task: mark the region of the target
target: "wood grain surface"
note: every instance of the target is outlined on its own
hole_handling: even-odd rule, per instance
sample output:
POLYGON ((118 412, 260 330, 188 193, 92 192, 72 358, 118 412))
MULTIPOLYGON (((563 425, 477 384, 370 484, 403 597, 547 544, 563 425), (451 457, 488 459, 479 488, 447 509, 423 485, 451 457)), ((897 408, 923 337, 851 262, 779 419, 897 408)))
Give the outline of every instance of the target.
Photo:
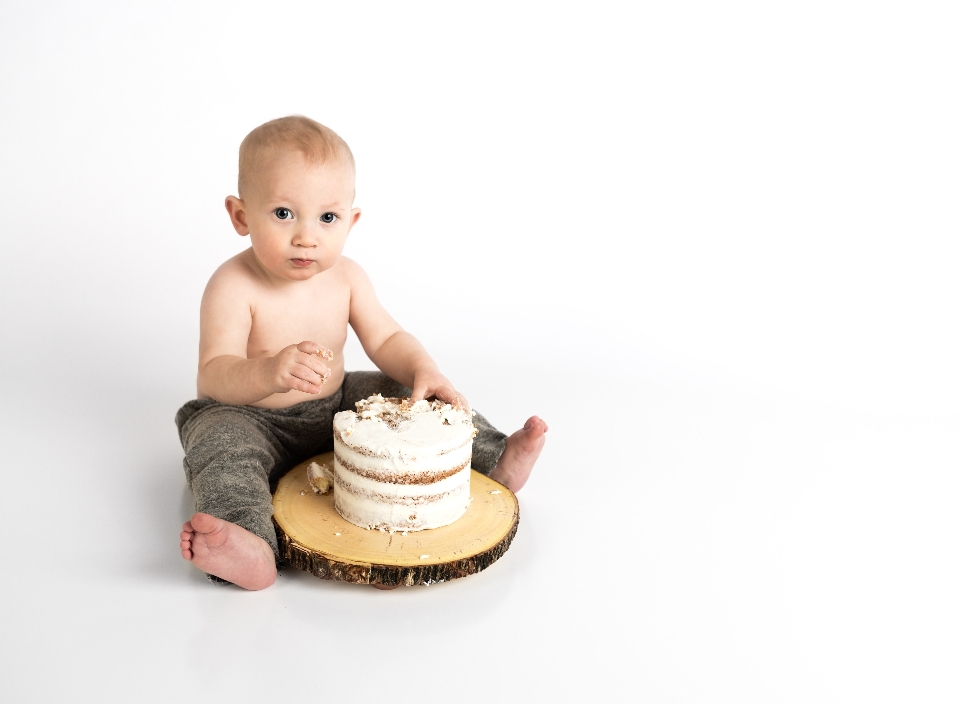
POLYGON ((274 516, 282 556, 292 565, 326 579, 366 584, 388 588, 402 585, 431 584, 458 578, 479 572, 497 560, 508 548, 516 532, 519 518, 519 506, 515 495, 506 487, 475 471, 471 472, 471 503, 463 517, 448 526, 403 534, 360 528, 343 519, 334 508, 332 491, 324 495, 314 494, 308 482, 305 469, 312 462, 333 464, 333 453, 327 453, 310 459, 294 467, 280 481, 274 496, 274 516))

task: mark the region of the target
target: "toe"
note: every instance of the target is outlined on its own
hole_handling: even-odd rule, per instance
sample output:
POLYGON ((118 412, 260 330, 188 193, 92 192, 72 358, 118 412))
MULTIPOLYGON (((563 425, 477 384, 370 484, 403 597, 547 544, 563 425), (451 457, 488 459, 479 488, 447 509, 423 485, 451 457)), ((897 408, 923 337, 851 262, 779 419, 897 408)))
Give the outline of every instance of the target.
POLYGON ((190 520, 194 530, 199 533, 210 533, 215 531, 222 527, 223 521, 208 514, 202 513, 196 513, 190 520))
POLYGON ((529 432, 532 438, 537 438, 548 430, 547 424, 537 416, 531 416, 526 422, 523 429, 529 432))

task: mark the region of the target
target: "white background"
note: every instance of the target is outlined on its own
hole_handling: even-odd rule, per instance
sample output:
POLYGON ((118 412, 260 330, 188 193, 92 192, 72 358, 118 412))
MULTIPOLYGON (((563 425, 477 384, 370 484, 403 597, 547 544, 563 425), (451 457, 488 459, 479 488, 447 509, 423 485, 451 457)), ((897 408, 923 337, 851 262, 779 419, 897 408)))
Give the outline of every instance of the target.
MULTIPOLYGON (((0 694, 6 701, 175 701, 557 700, 690 702, 957 701, 960 648, 957 563, 960 360, 957 195, 960 184, 960 18, 953 2, 625 3, 0 3, 0 378, 3 475, 0 694), (199 299, 210 272, 246 244, 231 229, 221 201, 235 190, 237 146, 256 124, 290 113, 308 114, 340 132, 357 155, 360 219, 346 250, 366 268, 391 312, 424 342, 472 404, 509 433, 535 412, 551 424, 547 448, 521 498, 521 527, 511 551, 486 573, 447 584, 388 592, 322 581, 290 569, 265 593, 214 587, 178 555, 178 528, 192 511, 173 414, 194 393, 199 299)), ((370 366, 352 341, 347 366, 370 366)))

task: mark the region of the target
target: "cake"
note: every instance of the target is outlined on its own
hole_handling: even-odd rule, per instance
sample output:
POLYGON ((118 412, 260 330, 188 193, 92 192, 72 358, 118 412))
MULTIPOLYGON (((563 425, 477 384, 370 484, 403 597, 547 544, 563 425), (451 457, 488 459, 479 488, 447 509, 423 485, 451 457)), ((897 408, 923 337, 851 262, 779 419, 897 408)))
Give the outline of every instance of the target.
POLYGON ((421 401, 411 404, 408 399, 390 398, 375 395, 356 403, 357 410, 336 413, 333 423, 334 447, 334 505, 337 512, 347 521, 361 527, 386 531, 417 531, 451 524, 464 514, 470 502, 470 484, 472 441, 476 433, 470 412, 439 401, 421 401))
POLYGON ((332 488, 333 482, 333 471, 329 465, 325 463, 319 465, 315 460, 307 466, 307 479, 314 493, 325 494, 332 488))

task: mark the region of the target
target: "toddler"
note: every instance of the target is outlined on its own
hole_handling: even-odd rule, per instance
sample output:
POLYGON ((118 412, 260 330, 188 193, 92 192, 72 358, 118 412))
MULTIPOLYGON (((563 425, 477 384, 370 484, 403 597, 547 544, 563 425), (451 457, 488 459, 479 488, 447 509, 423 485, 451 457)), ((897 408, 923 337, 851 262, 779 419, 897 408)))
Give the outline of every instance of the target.
MULTIPOLYGON (((387 396, 412 396, 413 400, 437 398, 452 404, 470 407, 415 338, 403 330, 379 302, 368 277, 357 263, 341 255, 346 239, 362 213, 354 205, 355 164, 349 147, 334 131, 304 116, 291 116, 269 122, 251 131, 240 146, 238 197, 228 196, 225 205, 237 234, 250 237, 250 247, 222 264, 210 279, 201 301, 198 395, 177 412, 176 422, 185 452, 184 468, 198 511, 181 527, 181 554, 216 581, 230 582, 252 591, 273 585, 280 558, 272 516, 271 490, 284 473, 303 459, 332 449, 332 415, 377 392, 387 396), (342 351, 350 324, 364 349, 381 372, 345 372, 342 351)), ((517 492, 525 483, 544 444, 547 425, 535 415, 508 438, 477 413, 472 466, 517 492)))

